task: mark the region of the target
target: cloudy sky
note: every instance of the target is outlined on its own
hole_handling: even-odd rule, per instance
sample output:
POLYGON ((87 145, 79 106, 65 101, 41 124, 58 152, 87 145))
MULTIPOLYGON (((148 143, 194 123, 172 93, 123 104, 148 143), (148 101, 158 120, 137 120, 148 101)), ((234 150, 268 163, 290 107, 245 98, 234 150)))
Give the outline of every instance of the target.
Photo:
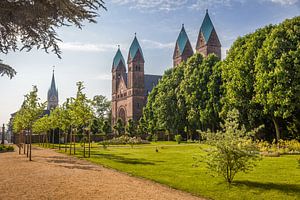
POLYGON ((11 113, 19 109, 25 94, 29 92, 34 84, 39 87, 39 95, 42 101, 46 101, 47 92, 50 86, 52 71, 52 66, 55 66, 55 74, 59 95, 60 103, 64 102, 66 98, 75 95, 77 81, 84 81, 86 88, 86 92, 90 98, 99 94, 106 95, 110 100, 111 92, 111 70, 112 60, 117 49, 117 45, 121 46, 123 56, 127 60, 128 49, 136 31, 145 57, 145 72, 151 74, 163 74, 164 71, 172 66, 172 56, 176 39, 183 23, 193 46, 195 47, 197 37, 206 9, 209 9, 209 13, 219 36, 222 46, 223 55, 237 37, 254 31, 258 28, 270 24, 277 24, 287 18, 291 18, 300 14, 300 0, 111 0, 106 2, 107 11, 101 10, 97 24, 86 24, 83 30, 70 27, 57 30, 63 42, 60 46, 63 52, 62 59, 58 59, 56 55, 34 50, 28 53, 22 52, 0 55, 0 59, 17 69, 18 75, 11 80, 6 77, 0 77, 0 123, 7 123, 11 113))

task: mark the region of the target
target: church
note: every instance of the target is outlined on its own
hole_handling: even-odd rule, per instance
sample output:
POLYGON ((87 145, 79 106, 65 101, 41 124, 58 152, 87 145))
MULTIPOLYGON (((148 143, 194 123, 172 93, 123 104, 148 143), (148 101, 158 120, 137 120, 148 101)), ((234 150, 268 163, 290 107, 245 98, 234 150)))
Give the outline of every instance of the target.
MULTIPOLYGON (((144 74, 144 68, 145 60, 142 49, 136 36, 135 36, 129 50, 127 61, 127 69, 126 66, 125 61, 120 49, 119 47, 113 59, 112 70, 112 124, 115 124, 118 119, 120 119, 125 123, 130 119, 137 121, 141 118, 143 109, 146 104, 148 95, 151 91, 158 83, 162 76, 156 75, 144 74)), ((221 59, 221 44, 216 31, 211 20, 207 10, 199 32, 196 44, 196 53, 200 53, 205 57, 213 53, 221 59)), ((191 57, 195 53, 185 30, 184 25, 182 27, 176 42, 173 57, 173 67, 176 67, 177 65, 191 57)))

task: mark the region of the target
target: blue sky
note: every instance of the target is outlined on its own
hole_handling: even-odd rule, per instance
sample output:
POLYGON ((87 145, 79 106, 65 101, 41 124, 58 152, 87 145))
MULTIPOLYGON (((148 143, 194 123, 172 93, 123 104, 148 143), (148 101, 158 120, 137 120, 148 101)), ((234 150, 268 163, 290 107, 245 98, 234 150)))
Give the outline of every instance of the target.
POLYGON ((95 95, 101 94, 111 98, 111 69, 112 61, 117 49, 117 45, 120 45, 125 60, 127 59, 128 51, 130 45, 136 32, 145 57, 145 72, 151 74, 163 74, 164 71, 172 66, 172 57, 176 39, 180 31, 183 22, 191 43, 195 49, 196 39, 207 8, 222 44, 223 58, 226 51, 238 36, 242 36, 268 24, 277 24, 287 18, 291 18, 300 14, 300 0, 112 0, 106 2, 107 11, 99 10, 98 24, 88 24, 81 30, 71 27, 58 29, 59 36, 64 41, 60 45, 63 52, 61 60, 55 54, 47 54, 42 51, 33 50, 29 52, 18 52, 0 56, 4 63, 11 65, 18 71, 17 76, 10 80, 6 77, 0 77, 0 123, 7 123, 11 113, 19 109, 25 94, 29 92, 33 85, 38 85, 39 95, 42 101, 46 101, 47 92, 50 86, 52 73, 52 66, 55 65, 55 76, 59 94, 60 104, 64 102, 66 98, 76 94, 76 81, 84 81, 86 87, 85 91, 91 99, 95 95))

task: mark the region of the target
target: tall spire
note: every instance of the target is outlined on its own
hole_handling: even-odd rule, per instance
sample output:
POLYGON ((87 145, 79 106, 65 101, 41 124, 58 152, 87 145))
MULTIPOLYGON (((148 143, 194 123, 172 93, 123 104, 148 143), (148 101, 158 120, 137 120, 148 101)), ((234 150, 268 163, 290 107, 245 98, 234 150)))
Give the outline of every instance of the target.
POLYGON ((176 66, 183 61, 185 61, 190 57, 193 55, 193 50, 191 46, 190 42, 184 27, 184 24, 182 24, 182 27, 180 32, 176 41, 175 47, 173 55, 173 64, 174 68, 176 66))
POLYGON ((133 41, 130 47, 128 57, 128 61, 131 60, 133 60, 136 56, 138 52, 139 52, 139 53, 141 56, 142 60, 144 60, 143 53, 139 43, 136 36, 136 32, 135 35, 135 36, 133 41))
POLYGON ((120 66, 124 66, 125 69, 125 61, 122 54, 120 49, 120 45, 118 45, 118 49, 116 54, 115 55, 114 59, 113 60, 113 67, 112 65, 113 70, 118 68, 120 66))
POLYGON ((47 109, 50 110, 55 107, 58 106, 58 91, 56 87, 55 80, 54 71, 55 73, 54 67, 53 65, 53 71, 52 76, 51 85, 48 91, 48 96, 47 101, 48 99, 48 104, 47 109))

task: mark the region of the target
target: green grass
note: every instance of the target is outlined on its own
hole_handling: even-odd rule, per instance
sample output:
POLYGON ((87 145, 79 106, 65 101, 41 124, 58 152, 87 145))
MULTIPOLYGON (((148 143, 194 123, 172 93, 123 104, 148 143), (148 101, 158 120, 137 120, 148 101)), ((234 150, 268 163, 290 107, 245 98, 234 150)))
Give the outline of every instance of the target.
MULTIPOLYGON (((189 192, 199 196, 215 199, 282 199, 300 199, 300 169, 297 162, 298 155, 290 155, 278 157, 266 157, 259 161, 253 171, 246 174, 242 173, 237 175, 231 187, 228 186, 221 177, 216 176, 212 176, 210 172, 206 170, 204 163, 197 167, 193 167, 194 162, 193 157, 204 153, 199 147, 205 148, 205 145, 193 144, 178 144, 174 142, 160 142, 147 145, 137 145, 132 148, 127 145, 113 146, 109 146, 107 150, 98 145, 93 144, 91 158, 85 158, 89 161, 125 172, 135 176, 143 177, 164 184, 168 185, 174 188, 189 192), (155 151, 157 146, 158 152, 155 151)), ((80 147, 76 156, 82 157, 83 152, 80 147)))

